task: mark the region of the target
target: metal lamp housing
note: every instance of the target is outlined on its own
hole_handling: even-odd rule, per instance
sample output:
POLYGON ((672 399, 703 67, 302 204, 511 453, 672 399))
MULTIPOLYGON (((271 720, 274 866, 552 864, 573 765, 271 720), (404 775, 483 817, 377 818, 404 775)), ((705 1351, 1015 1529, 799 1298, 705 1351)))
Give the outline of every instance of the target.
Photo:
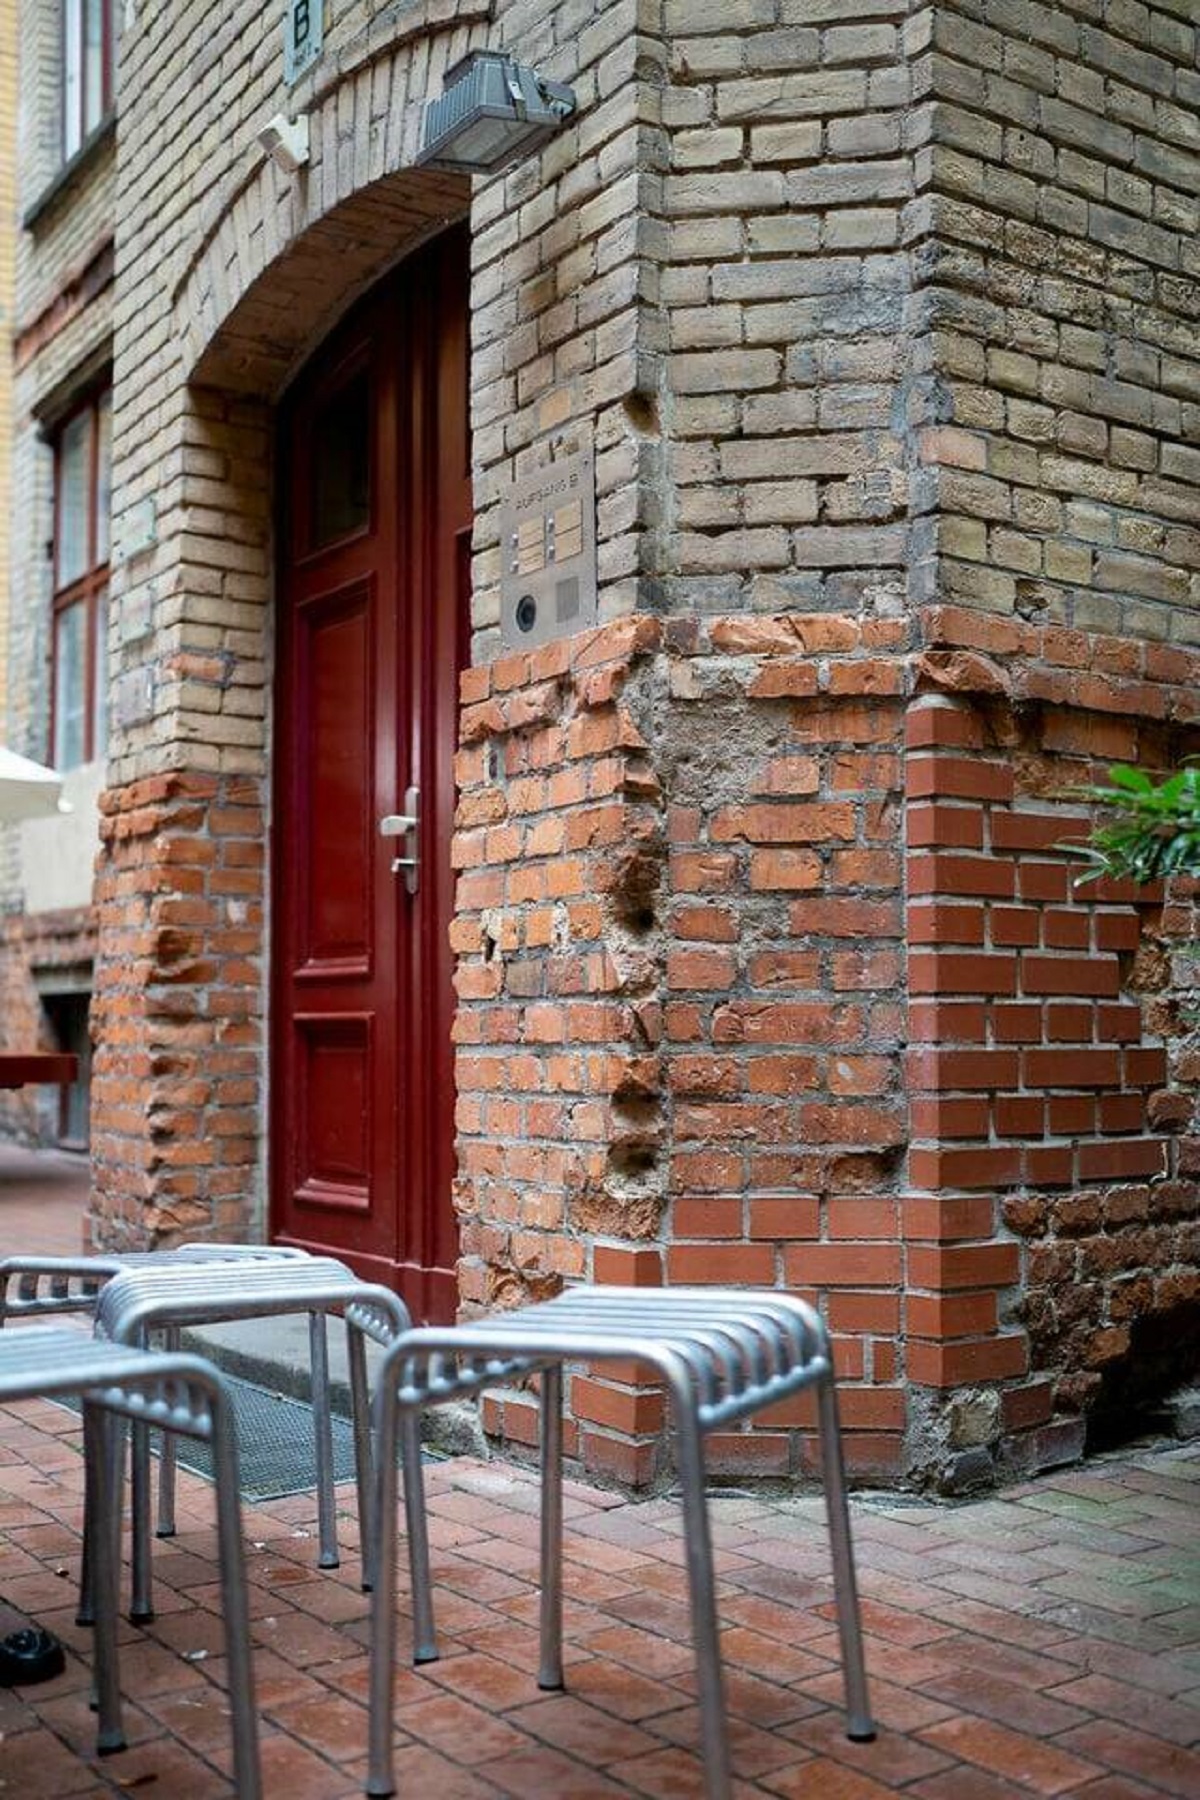
POLYGON ((422 124, 422 141, 416 164, 456 172, 491 174, 533 153, 551 138, 577 109, 573 89, 541 78, 536 71, 496 51, 474 51, 451 68, 447 74, 443 93, 427 103, 422 124))

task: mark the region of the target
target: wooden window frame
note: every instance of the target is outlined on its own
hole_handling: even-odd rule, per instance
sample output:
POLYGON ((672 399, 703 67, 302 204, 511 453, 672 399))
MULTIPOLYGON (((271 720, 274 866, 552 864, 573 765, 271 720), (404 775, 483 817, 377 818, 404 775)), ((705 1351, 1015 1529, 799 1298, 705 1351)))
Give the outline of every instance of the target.
POLYGON ((59 619, 69 608, 82 601, 85 606, 84 659, 85 698, 83 752, 79 766, 92 762, 97 755, 96 698, 101 650, 98 620, 99 600, 107 594, 111 560, 98 561, 100 446, 100 410, 107 397, 110 409, 110 481, 111 477, 111 378, 107 375, 87 391, 57 423, 53 436, 54 472, 53 535, 51 548, 53 597, 51 622, 48 762, 55 767, 57 742, 58 665, 59 619), (90 420, 87 483, 86 562, 84 574, 60 587, 58 575, 61 540, 62 441, 67 428, 86 413, 90 420))
POLYGON ((87 0, 78 0, 78 36, 76 45, 79 73, 78 110, 74 121, 78 134, 74 148, 70 147, 67 90, 68 8, 70 0, 59 0, 59 80, 61 129, 60 136, 63 159, 68 162, 78 155, 111 112, 114 101, 114 16, 115 0, 101 0, 102 47, 101 56, 101 80, 98 113, 89 125, 87 110, 86 50, 87 42, 87 0))

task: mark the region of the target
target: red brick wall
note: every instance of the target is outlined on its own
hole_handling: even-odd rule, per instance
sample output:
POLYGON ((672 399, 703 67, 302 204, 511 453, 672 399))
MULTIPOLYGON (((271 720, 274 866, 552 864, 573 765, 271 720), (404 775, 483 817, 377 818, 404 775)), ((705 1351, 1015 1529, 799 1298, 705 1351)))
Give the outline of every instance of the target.
MULTIPOLYGON (((457 1064, 462 1300, 468 1311, 547 1295, 565 1278, 638 1279, 638 1245, 659 1242, 663 1219, 660 898, 667 855, 660 794, 636 715, 650 706, 658 627, 642 618, 465 673, 458 775, 461 791, 454 855, 460 873, 454 943, 459 954, 457 1064)), ((512 1399, 488 1421, 527 1441, 535 1428, 528 1407, 512 1399)), ((638 1402, 620 1403, 614 1423, 625 1433, 633 1429, 638 1402)), ((588 1421, 588 1390, 577 1382, 575 1418, 588 1421)), ((634 1476, 620 1440, 616 1473, 634 1476)))
MULTIPOLYGON (((644 1283, 786 1284, 826 1307, 843 1376, 848 1445, 858 1468, 893 1472, 903 1463, 900 1201, 904 1152, 901 788, 905 625, 820 617, 627 624, 465 677, 460 834, 459 1100, 464 1300, 499 1305, 553 1289, 563 1277, 644 1283)), ((647 1480, 662 1462, 662 1398, 630 1369, 577 1375, 571 1385, 572 1436, 589 1467, 625 1480, 647 1480)), ((713 1467, 730 1473, 781 1474, 806 1459, 801 1403, 710 1444, 713 1467)), ((521 1442, 534 1440, 532 1403, 507 1395, 488 1406, 487 1424, 521 1442)))
MULTIPOLYGON (((859 1469, 893 1473, 902 1464, 905 1406, 899 1357, 902 1273, 899 1223, 904 1147, 901 755, 907 623, 894 619, 817 614, 673 622, 668 631, 673 718, 668 732, 672 854, 666 1013, 671 1100, 671 1207, 664 1276, 671 1283, 783 1284, 821 1305, 831 1327, 842 1386, 848 1452, 859 1469)), ((783 1474, 807 1459, 807 1402, 796 1400, 710 1445, 713 1466, 730 1474, 783 1474)))
POLYGON ((259 785, 253 778, 179 773, 151 777, 105 794, 97 904, 105 910, 106 926, 93 1003, 93 1168, 92 1227, 97 1245, 160 1245, 185 1234, 245 1237, 261 1229, 263 1054, 263 894, 265 841, 259 785))
MULTIPOLYGON (((917 623, 833 614, 633 623, 467 675, 462 762, 459 1058, 464 1298, 472 1305, 508 1304, 569 1279, 786 1286, 821 1305, 835 1337, 850 1460, 859 1472, 914 1475, 953 1488, 1076 1453, 1104 1374, 1130 1352, 1129 1311, 1161 1312, 1195 1292, 1197 1192, 1170 1130, 1190 1121, 1189 1096, 1167 1092, 1166 1001, 1145 997, 1162 962, 1142 924, 1157 928, 1157 899, 1105 883, 1077 890, 1065 844, 1088 827, 1074 790, 1116 756, 1169 764, 1195 709, 1191 656, 1126 644, 940 610, 917 623)), ((629 1370, 579 1374, 571 1386, 574 1441, 591 1468, 646 1480, 662 1462, 661 1399, 629 1370)), ((809 1412, 797 1403, 711 1445, 714 1467, 729 1474, 782 1474, 807 1466, 809 1412)), ((536 1428, 530 1401, 505 1395, 489 1404, 488 1425, 528 1443, 536 1428)))
MULTIPOLYGON (((1147 1333, 1200 1297, 1193 1119, 1194 1068, 1183 1054, 1157 893, 1107 881, 1076 885, 1080 869, 1059 847, 1085 837, 1090 823, 1077 791, 1115 759, 1171 768, 1194 743, 1196 657, 1192 653, 945 611, 930 622, 960 646, 926 659, 938 681, 977 690, 968 697, 919 701, 910 716, 908 905, 912 1126, 908 1268, 908 1369, 914 1380, 938 1389, 997 1382, 999 1403, 989 1424, 977 1411, 959 1442, 952 1412, 929 1444, 929 1456, 968 1479, 985 1471, 985 1456, 1004 1467, 1053 1461, 1082 1447, 1086 1413, 1115 1399, 1134 1408, 1165 1374, 1143 1351, 1147 1333)), ((1182 900, 1168 909, 1165 931, 1184 936, 1193 918, 1182 900)), ((1173 1379, 1186 1376, 1182 1339, 1173 1379)))

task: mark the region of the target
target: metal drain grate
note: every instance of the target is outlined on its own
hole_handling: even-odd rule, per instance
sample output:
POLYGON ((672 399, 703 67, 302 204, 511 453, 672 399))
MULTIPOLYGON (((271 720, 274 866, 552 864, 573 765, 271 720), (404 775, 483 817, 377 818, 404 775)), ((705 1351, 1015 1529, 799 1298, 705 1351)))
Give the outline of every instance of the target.
MULTIPOLYGON (((316 1484, 311 1406, 235 1377, 225 1376, 232 1397, 237 1425, 242 1498, 254 1504, 313 1490, 316 1484)), ((335 1415, 332 1422, 334 1475, 336 1482, 354 1480, 355 1471, 352 1428, 350 1422, 335 1415)), ((176 1439, 179 1466, 212 1479, 210 1447, 202 1441, 180 1435, 176 1439)), ((80 1412, 80 1402, 69 1401, 70 1410, 80 1412)))

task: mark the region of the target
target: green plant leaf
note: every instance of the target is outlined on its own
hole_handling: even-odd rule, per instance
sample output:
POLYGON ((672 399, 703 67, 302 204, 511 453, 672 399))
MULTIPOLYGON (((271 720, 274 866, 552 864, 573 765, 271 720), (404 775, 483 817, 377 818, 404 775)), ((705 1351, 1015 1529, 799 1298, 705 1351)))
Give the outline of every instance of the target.
POLYGON ((1130 879, 1142 886, 1171 874, 1200 876, 1200 766, 1190 760, 1178 771, 1156 782, 1145 770, 1123 764, 1110 767, 1108 784, 1091 784, 1074 790, 1076 796, 1109 815, 1094 829, 1087 845, 1060 844, 1062 851, 1085 860, 1092 866, 1077 878, 1076 886, 1103 876, 1130 879))

